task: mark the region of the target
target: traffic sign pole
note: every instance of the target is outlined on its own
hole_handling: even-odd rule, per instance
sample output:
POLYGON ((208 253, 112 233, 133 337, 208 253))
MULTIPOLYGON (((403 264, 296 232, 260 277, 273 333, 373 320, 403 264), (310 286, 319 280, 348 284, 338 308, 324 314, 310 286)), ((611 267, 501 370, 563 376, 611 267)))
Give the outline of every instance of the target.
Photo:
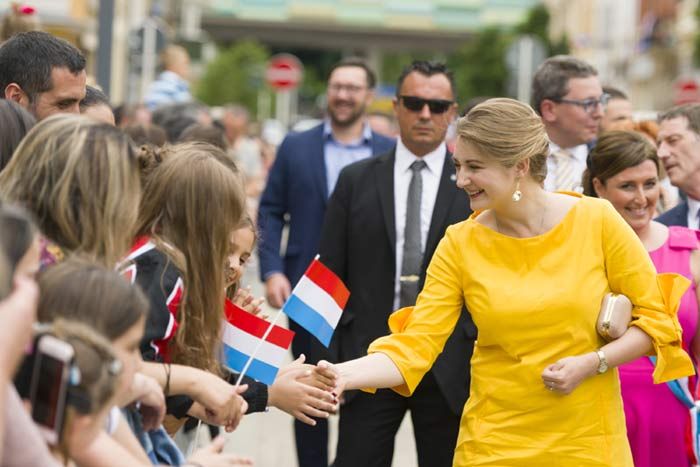
POLYGON ((293 112, 295 112, 297 95, 297 89, 303 78, 303 66, 296 56, 289 54, 279 54, 272 57, 269 61, 266 69, 265 76, 267 83, 276 91, 275 108, 275 115, 278 120, 288 127, 291 121, 293 112))

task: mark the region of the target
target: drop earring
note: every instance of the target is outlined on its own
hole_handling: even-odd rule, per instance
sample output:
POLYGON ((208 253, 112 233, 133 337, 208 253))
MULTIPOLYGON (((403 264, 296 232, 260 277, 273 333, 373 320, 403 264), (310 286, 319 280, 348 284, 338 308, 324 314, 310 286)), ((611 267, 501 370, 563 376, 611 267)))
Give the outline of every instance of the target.
POLYGON ((520 190, 520 182, 519 178, 516 182, 516 186, 515 190, 512 195, 512 200, 515 202, 519 202, 522 198, 522 193, 520 190))

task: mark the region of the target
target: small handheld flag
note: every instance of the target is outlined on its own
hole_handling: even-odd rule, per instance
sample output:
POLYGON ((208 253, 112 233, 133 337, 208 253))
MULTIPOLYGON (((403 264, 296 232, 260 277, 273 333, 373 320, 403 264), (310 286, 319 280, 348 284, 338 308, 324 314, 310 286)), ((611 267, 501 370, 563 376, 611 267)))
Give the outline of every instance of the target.
POLYGON ((225 308, 225 317, 222 336, 224 356, 224 364, 232 370, 249 376, 268 385, 273 383, 280 367, 286 359, 288 350, 294 336, 294 332, 268 322, 246 311, 227 300, 225 308))
POLYGON ((319 261, 317 256, 311 263, 302 277, 293 290, 282 310, 285 314, 307 330, 327 347, 328 347, 343 310, 348 300, 350 293, 341 280, 329 269, 319 261))

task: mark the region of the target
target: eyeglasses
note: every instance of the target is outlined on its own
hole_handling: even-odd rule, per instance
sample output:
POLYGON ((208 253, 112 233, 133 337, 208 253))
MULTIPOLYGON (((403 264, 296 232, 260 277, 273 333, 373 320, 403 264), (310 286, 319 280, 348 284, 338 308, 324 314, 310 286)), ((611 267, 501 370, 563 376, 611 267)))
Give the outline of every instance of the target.
POLYGON ((600 104, 604 109, 608 103, 610 99, 610 95, 604 93, 597 99, 591 98, 583 100, 577 100, 561 98, 552 98, 551 100, 558 103, 562 103, 574 105, 581 107, 586 113, 590 113, 594 111, 600 104))
POLYGON ((332 93, 337 94, 344 90, 350 94, 357 94, 366 89, 366 87, 357 85, 347 84, 333 83, 328 86, 328 88, 332 93))
POLYGON ((454 103, 454 101, 438 99, 426 99, 414 96, 407 96, 403 95, 399 97, 405 108, 411 111, 416 112, 421 112, 427 103, 429 109, 432 114, 441 114, 446 112, 454 103))

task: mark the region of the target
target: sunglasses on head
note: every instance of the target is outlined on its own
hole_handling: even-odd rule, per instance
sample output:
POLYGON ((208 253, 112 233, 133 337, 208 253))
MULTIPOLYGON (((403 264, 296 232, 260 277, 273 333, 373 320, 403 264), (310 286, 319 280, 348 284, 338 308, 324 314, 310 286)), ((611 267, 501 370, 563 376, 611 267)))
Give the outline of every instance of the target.
POLYGON ((403 95, 399 97, 406 109, 416 112, 420 112, 424 107, 427 104, 431 113, 434 114, 441 114, 446 112, 454 103, 454 101, 438 99, 426 99, 414 96, 407 96, 403 95))

